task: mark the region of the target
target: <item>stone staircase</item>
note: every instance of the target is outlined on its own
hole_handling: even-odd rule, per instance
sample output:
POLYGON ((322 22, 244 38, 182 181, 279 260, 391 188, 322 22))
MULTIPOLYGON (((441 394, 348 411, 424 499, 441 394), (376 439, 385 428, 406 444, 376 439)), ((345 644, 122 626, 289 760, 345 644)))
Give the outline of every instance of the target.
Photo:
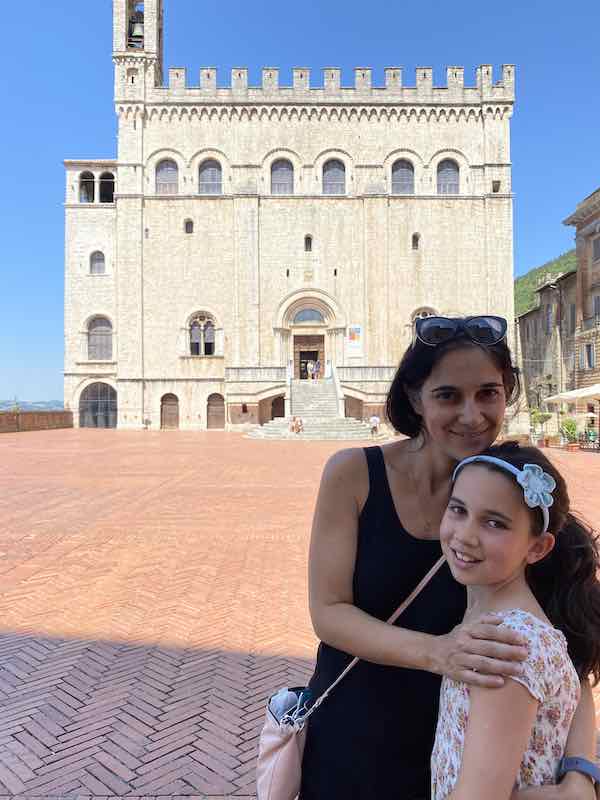
MULTIPOLYGON (((312 380, 293 380, 291 388, 291 415, 302 418, 304 429, 299 435, 289 431, 290 417, 275 419, 249 432, 248 438, 278 439, 287 438, 309 440, 363 440, 372 438, 369 424, 353 418, 339 417, 338 412, 337 397, 334 381, 330 379, 312 380)), ((387 437, 381 433, 375 438, 382 439, 387 437)))

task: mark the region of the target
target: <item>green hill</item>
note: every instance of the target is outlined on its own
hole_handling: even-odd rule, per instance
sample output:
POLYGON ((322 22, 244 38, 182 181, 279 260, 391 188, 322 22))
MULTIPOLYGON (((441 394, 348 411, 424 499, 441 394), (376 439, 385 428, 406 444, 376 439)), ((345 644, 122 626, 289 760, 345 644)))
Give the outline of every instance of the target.
POLYGON ((514 285, 515 314, 518 316, 534 307, 535 303, 535 296, 534 292, 537 287, 546 274, 554 275, 576 269, 577 265, 575 249, 572 249, 557 258, 529 271, 515 280, 514 285))

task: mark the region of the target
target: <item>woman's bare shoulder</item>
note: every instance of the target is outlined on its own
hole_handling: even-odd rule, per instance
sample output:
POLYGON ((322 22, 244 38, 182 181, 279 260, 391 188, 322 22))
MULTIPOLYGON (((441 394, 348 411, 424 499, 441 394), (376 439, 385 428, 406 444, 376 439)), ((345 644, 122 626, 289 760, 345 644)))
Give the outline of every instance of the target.
POLYGON ((321 483, 322 488, 347 496, 352 496, 356 499, 358 507, 362 508, 369 491, 369 480, 366 456, 364 448, 345 448, 332 454, 327 461, 324 468, 321 483))

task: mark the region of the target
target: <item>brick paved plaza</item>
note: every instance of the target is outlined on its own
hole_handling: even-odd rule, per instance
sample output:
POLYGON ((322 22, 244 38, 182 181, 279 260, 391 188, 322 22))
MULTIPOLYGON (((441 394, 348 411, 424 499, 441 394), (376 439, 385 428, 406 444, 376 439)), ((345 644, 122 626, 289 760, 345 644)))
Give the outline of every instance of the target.
MULTIPOLYGON (((203 795, 253 797, 254 762, 265 697, 275 687, 305 682, 311 671, 316 642, 307 613, 306 565, 311 514, 322 465, 340 442, 254 441, 223 432, 183 433, 97 431, 80 429, 0 436, 0 549, 2 573, 0 647, 0 800, 5 796, 110 796, 203 795)), ((600 455, 550 452, 569 478, 574 507, 600 526, 600 455)))

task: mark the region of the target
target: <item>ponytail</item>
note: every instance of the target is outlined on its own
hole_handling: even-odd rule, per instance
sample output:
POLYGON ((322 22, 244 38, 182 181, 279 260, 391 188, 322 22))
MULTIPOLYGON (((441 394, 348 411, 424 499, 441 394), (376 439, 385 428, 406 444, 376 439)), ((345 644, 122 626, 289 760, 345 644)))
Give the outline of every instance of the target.
POLYGON ((598 579, 600 564, 598 537, 572 514, 568 513, 560 530, 556 535, 554 548, 543 560, 527 567, 526 576, 531 589, 552 624, 563 632, 567 640, 569 654, 581 679, 592 676, 594 685, 600 682, 600 583, 598 579))

